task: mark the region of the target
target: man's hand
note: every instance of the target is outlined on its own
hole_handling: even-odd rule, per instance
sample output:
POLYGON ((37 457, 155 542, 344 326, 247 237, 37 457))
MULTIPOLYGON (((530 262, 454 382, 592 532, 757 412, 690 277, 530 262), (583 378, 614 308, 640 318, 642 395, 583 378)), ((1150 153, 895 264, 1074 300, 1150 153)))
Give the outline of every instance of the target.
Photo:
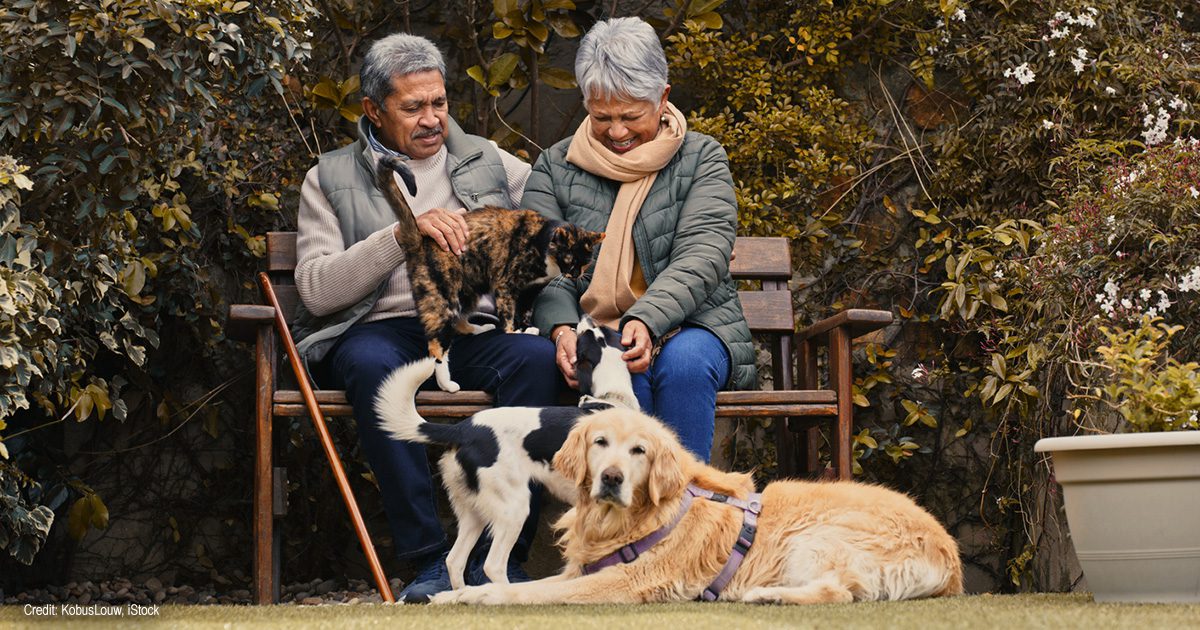
POLYGON ((652 338, 649 330, 645 323, 636 319, 631 319, 623 325, 621 342, 627 349, 621 356, 627 363, 630 373, 644 373, 650 365, 652 345, 652 338))
POLYGON ((469 236, 468 226, 462 211, 454 211, 443 208, 434 208, 416 217, 416 226, 421 233, 434 239, 442 249, 460 255, 466 250, 469 236))
POLYGON ((576 377, 576 371, 575 367, 577 358, 576 349, 578 337, 572 326, 563 324, 555 327, 551 330, 550 338, 555 342, 556 352, 555 357, 556 363, 569 386, 574 389, 578 389, 579 383, 576 377))

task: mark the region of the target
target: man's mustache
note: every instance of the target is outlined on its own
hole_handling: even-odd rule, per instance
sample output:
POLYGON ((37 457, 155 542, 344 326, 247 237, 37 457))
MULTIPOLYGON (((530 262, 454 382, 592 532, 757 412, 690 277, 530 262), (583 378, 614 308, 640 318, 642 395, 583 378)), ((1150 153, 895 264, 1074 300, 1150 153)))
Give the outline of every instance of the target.
POLYGON ((420 139, 435 136, 439 136, 443 134, 443 127, 439 125, 433 128, 422 128, 414 132, 412 136, 415 139, 420 139))

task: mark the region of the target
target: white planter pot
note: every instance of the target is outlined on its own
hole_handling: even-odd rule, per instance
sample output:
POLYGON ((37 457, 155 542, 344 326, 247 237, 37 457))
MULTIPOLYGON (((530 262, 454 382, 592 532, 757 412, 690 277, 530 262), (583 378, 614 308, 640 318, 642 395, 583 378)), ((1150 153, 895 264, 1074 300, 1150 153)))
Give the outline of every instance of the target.
POLYGON ((1097 601, 1154 602, 1200 602, 1200 431, 1075 436, 1041 439, 1035 446, 1035 452, 1051 452, 1056 481, 1062 485, 1070 534, 1089 587, 1097 601))

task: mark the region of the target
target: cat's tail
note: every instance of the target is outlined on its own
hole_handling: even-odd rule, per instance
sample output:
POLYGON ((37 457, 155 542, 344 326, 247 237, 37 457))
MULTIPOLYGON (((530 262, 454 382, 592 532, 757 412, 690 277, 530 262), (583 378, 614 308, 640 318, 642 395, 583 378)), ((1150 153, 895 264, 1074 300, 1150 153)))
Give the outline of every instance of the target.
POLYGON ((374 404, 376 412, 380 419, 380 427, 396 440, 426 443, 437 440, 426 430, 430 426, 416 410, 415 397, 419 388, 434 371, 435 361, 431 356, 418 361, 401 366, 394 371, 381 384, 376 395, 374 404))
POLYGON ((415 250, 420 246, 422 235, 418 230, 412 210, 395 180, 394 174, 399 174, 411 194, 416 195, 416 183, 414 175, 402 159, 388 155, 382 155, 377 163, 376 172, 377 186, 383 193, 396 216, 399 226, 400 244, 407 254, 415 250))

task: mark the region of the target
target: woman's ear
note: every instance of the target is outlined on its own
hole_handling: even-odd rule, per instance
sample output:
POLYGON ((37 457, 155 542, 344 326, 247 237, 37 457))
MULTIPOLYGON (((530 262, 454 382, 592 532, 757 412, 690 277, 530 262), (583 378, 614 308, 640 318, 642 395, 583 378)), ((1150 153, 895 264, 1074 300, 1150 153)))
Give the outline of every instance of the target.
POLYGON ((564 477, 573 481, 577 487, 584 487, 588 475, 587 458, 588 443, 587 438, 587 427, 582 423, 578 423, 568 434, 567 438, 552 460, 553 469, 564 477))
POLYGON ((682 447, 672 441, 658 437, 654 438, 653 458, 647 483, 649 498, 652 504, 658 505, 663 499, 676 496, 682 493, 688 480, 682 465, 686 458, 686 453, 681 452, 682 447))

